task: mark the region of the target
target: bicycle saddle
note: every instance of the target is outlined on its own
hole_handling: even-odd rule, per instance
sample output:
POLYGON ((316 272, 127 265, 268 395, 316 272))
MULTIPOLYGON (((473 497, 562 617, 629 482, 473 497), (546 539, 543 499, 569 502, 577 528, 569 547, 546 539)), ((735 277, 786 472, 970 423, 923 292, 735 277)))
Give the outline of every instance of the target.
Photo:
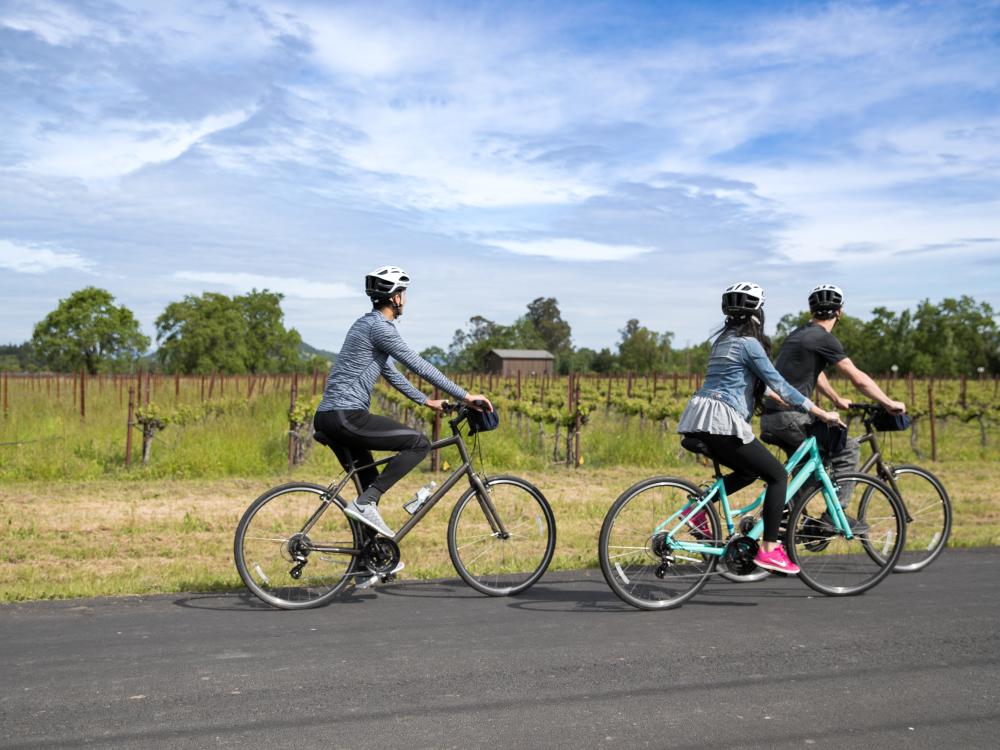
POLYGON ((681 441, 681 445, 684 449, 694 453, 699 454, 711 459, 713 457, 709 448, 703 441, 690 435, 685 435, 681 441))

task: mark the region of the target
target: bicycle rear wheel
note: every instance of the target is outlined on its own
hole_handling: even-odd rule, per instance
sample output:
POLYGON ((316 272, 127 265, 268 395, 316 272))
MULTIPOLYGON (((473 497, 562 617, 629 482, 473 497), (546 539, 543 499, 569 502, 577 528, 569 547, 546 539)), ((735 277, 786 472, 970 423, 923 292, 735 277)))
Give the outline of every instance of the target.
POLYGON ((358 557, 350 551, 360 548, 361 529, 344 514, 339 499, 327 497, 327 487, 306 483, 290 483, 270 489, 251 504, 240 521, 235 535, 234 552, 236 566, 241 578, 249 590, 264 602, 281 609, 305 609, 325 604, 345 587, 355 569, 358 557))
MULTIPOLYGON (((930 472, 920 467, 909 465, 892 466, 893 478, 906 511, 907 524, 906 531, 906 544, 894 568, 894 572, 915 572, 923 569, 935 560, 945 548, 950 534, 952 522, 952 507, 947 493, 939 479, 930 472)), ((862 504, 867 501, 863 497, 862 504)))
POLYGON ((860 531, 849 539, 828 520, 826 499, 821 488, 817 487, 800 499, 791 513, 787 535, 787 548, 792 559, 800 568, 800 578, 814 590, 827 595, 857 595, 876 585, 890 573, 903 548, 906 533, 904 511, 901 502, 885 484, 866 474, 839 474, 836 478, 839 487, 851 482, 852 490, 845 514, 867 525, 867 530, 860 531))
POLYGON ((511 476, 494 476, 483 481, 490 499, 488 505, 481 501, 474 488, 470 487, 461 497, 453 510, 448 526, 448 549, 455 569, 466 583, 481 593, 493 596, 507 596, 522 592, 535 583, 545 572, 554 554, 556 535, 555 519, 547 500, 537 488, 523 479, 511 476), (494 520, 487 514, 495 514, 494 520))
MULTIPOLYGON (((637 608, 650 610, 676 608, 695 595, 704 585, 716 566, 718 559, 715 555, 686 552, 671 545, 666 532, 676 526, 681 517, 678 513, 702 496, 701 490, 684 480, 668 477, 657 477, 642 481, 626 490, 612 505, 605 517, 599 539, 599 556, 602 572, 608 584, 619 598, 637 608), (658 527, 673 517, 666 529, 657 532, 658 527)), ((721 547, 721 525, 715 507, 710 503, 704 507, 709 526, 709 535, 703 535, 687 524, 673 536, 672 542, 703 543, 721 547)))

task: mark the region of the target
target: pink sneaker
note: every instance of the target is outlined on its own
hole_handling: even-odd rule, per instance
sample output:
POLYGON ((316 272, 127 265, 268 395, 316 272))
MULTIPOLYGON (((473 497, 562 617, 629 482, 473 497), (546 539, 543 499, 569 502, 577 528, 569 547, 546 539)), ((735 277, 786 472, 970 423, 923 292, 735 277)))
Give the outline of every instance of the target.
POLYGON ((703 508, 686 521, 692 530, 694 536, 703 539, 710 539, 712 536, 708 514, 703 508))
POLYGON ((762 548, 757 551, 754 561, 757 566, 766 570, 793 575, 798 574, 801 570, 788 557, 782 544, 777 547, 773 551, 765 552, 762 548))

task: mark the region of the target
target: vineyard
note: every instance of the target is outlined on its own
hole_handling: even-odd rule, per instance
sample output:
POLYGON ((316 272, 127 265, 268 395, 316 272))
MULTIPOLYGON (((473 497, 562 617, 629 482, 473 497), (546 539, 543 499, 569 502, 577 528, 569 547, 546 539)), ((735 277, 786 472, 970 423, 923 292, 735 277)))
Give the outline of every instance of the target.
MULTIPOLYGON (((181 377, 155 374, 88 376, 2 374, 3 419, 0 425, 0 479, 186 478, 273 475, 301 465, 303 471, 329 474, 334 464, 326 451, 313 450, 311 419, 323 385, 323 372, 310 375, 212 376, 181 377)), ((700 384, 700 376, 625 374, 613 376, 510 377, 482 374, 454 376, 463 387, 490 395, 502 415, 501 429, 483 441, 484 456, 492 467, 542 469, 556 464, 574 467, 671 466, 695 460, 680 450, 674 429, 687 399, 700 384)), ((904 377, 879 380, 884 390, 907 403, 913 422, 910 432, 896 435, 893 451, 900 460, 992 460, 1000 456, 997 431, 1000 415, 997 379, 921 379, 904 377)), ((441 435, 442 421, 381 382, 375 393, 373 409, 419 428, 433 438, 441 435)), ((860 398, 846 381, 834 380, 835 387, 848 398, 860 398)), ((434 456, 428 468, 440 469, 449 456, 434 456)), ((440 395, 415 377, 413 383, 431 396, 440 395)))

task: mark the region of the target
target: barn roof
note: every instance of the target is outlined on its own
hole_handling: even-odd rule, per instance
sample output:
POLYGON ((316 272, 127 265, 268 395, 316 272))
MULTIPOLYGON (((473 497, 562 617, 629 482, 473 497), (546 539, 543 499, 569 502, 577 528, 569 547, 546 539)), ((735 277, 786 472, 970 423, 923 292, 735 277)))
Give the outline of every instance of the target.
POLYGON ((543 350, 507 349, 492 349, 491 353, 497 354, 500 358, 505 359, 555 359, 554 355, 547 351, 543 350))

